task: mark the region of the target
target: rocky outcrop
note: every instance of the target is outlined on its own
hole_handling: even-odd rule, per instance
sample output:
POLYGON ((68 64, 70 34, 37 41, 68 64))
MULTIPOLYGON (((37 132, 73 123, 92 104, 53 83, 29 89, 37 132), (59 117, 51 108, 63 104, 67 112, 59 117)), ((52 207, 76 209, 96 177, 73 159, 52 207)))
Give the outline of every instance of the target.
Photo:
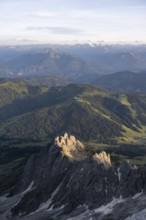
POLYGON ((109 155, 104 152, 91 156, 87 153, 83 144, 73 136, 65 134, 56 138, 53 144, 49 144, 47 148, 38 155, 31 157, 24 170, 23 176, 13 192, 13 195, 22 193, 22 197, 18 203, 11 210, 13 216, 25 216, 40 212, 43 210, 47 210, 47 216, 54 219, 69 219, 62 216, 68 216, 76 210, 80 212, 91 211, 111 203, 114 198, 121 201, 121 198, 125 198, 136 195, 134 194, 145 192, 146 186, 146 167, 137 168, 127 163, 125 163, 121 166, 117 168, 112 165, 109 155), (82 206, 82 210, 78 208, 82 206))
POLYGON ((87 157, 87 153, 85 152, 84 145, 78 140, 73 136, 66 133, 65 132, 64 136, 60 136, 55 139, 54 144, 60 147, 62 150, 61 149, 62 154, 66 156, 71 159, 76 160, 82 160, 86 158, 87 157))
POLYGON ((98 154, 96 153, 93 157, 97 162, 99 164, 104 164, 104 166, 108 168, 109 167, 111 166, 111 162, 110 155, 108 154, 104 151, 98 154))

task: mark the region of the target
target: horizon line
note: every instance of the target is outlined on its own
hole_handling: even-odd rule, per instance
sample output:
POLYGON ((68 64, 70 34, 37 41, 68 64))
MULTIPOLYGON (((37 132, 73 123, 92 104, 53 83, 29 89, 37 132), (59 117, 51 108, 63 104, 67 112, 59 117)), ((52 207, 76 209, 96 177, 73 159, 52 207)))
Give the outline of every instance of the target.
POLYGON ((135 45, 146 44, 146 39, 145 41, 135 40, 130 40, 132 41, 126 40, 95 40, 71 40, 65 41, 67 40, 62 41, 52 40, 46 40, 38 41, 40 40, 23 39, 17 40, 19 39, 12 39, 10 40, 0 40, 0 46, 19 46, 36 45, 44 45, 49 44, 54 45, 52 44, 65 45, 83 44, 88 44, 92 46, 100 44, 119 44, 124 45, 128 44, 135 45))

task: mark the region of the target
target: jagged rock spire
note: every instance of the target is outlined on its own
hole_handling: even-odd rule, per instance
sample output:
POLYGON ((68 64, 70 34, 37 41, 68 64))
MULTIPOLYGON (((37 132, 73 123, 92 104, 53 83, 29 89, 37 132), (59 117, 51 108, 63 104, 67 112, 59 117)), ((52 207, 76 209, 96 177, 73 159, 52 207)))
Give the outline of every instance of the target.
MULTIPOLYGON (((35 155, 29 159, 25 167, 22 179, 17 184, 18 189, 15 189, 16 193, 20 193, 17 195, 23 198, 18 197, 18 202, 11 208, 12 218, 9 219, 19 219, 20 215, 25 216, 25 219, 41 219, 34 216, 38 214, 39 218, 44 213, 44 218, 65 219, 70 219, 76 212, 75 219, 79 219, 78 214, 85 212, 87 215, 91 210, 90 215, 82 219, 88 219, 92 217, 97 219, 102 209, 104 214, 104 207, 112 212, 117 217, 111 216, 114 219, 123 219, 123 207, 117 206, 116 201, 123 202, 126 197, 130 198, 126 204, 124 212, 126 212, 128 203, 132 201, 134 211, 135 209, 135 198, 139 197, 142 193, 146 191, 146 166, 137 169, 132 167, 127 163, 125 163, 119 167, 111 166, 110 156, 105 152, 97 153, 93 156, 87 153, 83 144, 74 137, 66 133, 62 136, 58 136, 52 144, 38 155, 35 155), (60 152, 64 153, 65 157, 62 157, 60 152), (115 211, 117 207, 119 211, 115 211), (67 214, 66 218, 63 217, 67 214), (121 200, 122 196, 124 199, 121 200)), ((143 206, 145 209, 145 203, 143 199, 143 206)), ((131 214, 131 204, 130 205, 130 216, 131 214)), ((109 216, 108 216, 103 219, 107 219, 109 216)))
POLYGON ((72 135, 70 135, 66 133, 65 132, 64 136, 59 136, 55 138, 54 144, 60 147, 61 149, 62 147, 62 154, 70 158, 70 159, 79 160, 85 159, 87 157, 87 153, 85 152, 84 145, 72 135))
POLYGON ((103 164, 106 166, 104 167, 108 167, 107 168, 111 166, 111 162, 110 155, 108 154, 104 151, 100 152, 102 153, 97 154, 97 153, 93 156, 94 160, 96 160, 98 164, 103 164))
MULTIPOLYGON (((61 148, 62 148, 61 153, 62 151, 62 154, 70 158, 70 159, 77 160, 82 160, 89 156, 85 149, 84 145, 72 135, 66 133, 62 136, 60 136, 56 137, 54 143, 61 148)), ((93 157, 93 159, 97 161, 98 164, 102 164, 106 167, 110 167, 111 166, 111 162, 110 155, 104 151, 98 154, 96 153, 93 157)))

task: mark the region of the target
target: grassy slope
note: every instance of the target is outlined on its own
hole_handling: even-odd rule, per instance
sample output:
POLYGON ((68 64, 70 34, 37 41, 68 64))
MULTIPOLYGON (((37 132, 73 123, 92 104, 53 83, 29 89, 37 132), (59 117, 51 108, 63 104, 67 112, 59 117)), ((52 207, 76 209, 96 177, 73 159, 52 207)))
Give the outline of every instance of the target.
POLYGON ((112 138, 115 136, 120 135, 120 125, 111 120, 109 120, 109 116, 105 114, 96 107, 86 99, 87 97, 101 95, 101 91, 105 95, 109 93, 105 91, 100 89, 95 89, 91 87, 85 86, 71 85, 63 88, 61 87, 51 89, 46 93, 34 97, 18 100, 0 109, 1 116, 3 115, 1 123, 0 130, 1 136, 19 138, 24 138, 28 139, 31 137, 37 139, 47 139, 50 137, 54 137, 58 134, 67 131, 74 134, 78 137, 85 140, 93 139, 97 139, 102 142, 112 138), (74 98, 79 95, 81 95, 82 99, 78 100, 74 98))
POLYGON ((66 131, 72 133, 82 140, 91 141, 95 140, 99 143, 112 143, 133 142, 137 139, 144 138, 146 133, 146 96, 138 94, 132 96, 131 94, 126 93, 116 94, 102 88, 97 88, 86 85, 69 85, 65 87, 55 87, 53 88, 33 86, 18 82, 17 83, 8 81, 0 84, 0 88, 3 94, 0 99, 0 103, 2 103, 0 110, 0 136, 4 137, 28 139, 32 138, 37 139, 46 140, 66 131))
POLYGON ((41 147, 47 146, 45 145, 48 143, 44 142, 37 142, 31 141, 13 140, 8 140, 0 139, 0 194, 6 192, 8 188, 9 189, 12 188, 15 183, 21 174, 24 166, 29 157, 33 154, 36 153, 40 152, 41 147))

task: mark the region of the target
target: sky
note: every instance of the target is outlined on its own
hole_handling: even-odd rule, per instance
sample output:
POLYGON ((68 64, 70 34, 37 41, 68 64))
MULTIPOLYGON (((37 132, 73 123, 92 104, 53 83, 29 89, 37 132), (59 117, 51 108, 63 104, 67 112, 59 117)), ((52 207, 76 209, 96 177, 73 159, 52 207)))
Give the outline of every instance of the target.
POLYGON ((17 43, 38 42, 42 43, 49 42, 55 43, 83 42, 91 41, 92 42, 104 41, 115 42, 119 41, 124 42, 132 42, 136 41, 141 42, 146 42, 146 0, 0 0, 0 44, 7 43, 17 43))

